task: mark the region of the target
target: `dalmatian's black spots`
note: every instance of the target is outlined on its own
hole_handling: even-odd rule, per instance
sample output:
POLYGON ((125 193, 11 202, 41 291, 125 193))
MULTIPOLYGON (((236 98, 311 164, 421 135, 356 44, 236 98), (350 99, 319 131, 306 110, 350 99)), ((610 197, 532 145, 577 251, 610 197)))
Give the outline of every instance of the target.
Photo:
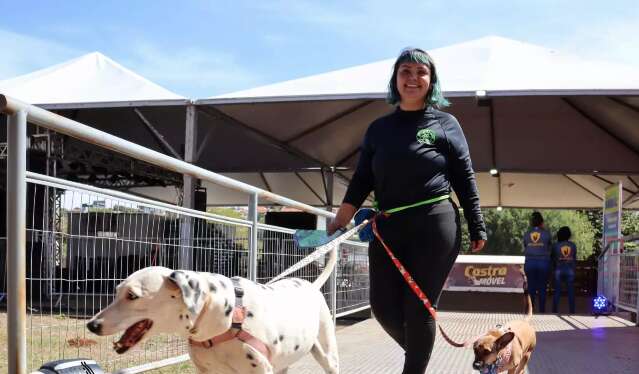
POLYGON ((248 311, 247 314, 247 318, 251 318, 255 316, 254 315, 251 311, 248 311))
POLYGON ((278 343, 278 339, 276 339, 273 341, 273 345, 277 345, 278 343))
POLYGON ((229 303, 227 298, 225 298, 224 305, 225 308, 228 307, 229 303))
POLYGON ((297 351, 298 350, 300 346, 299 345, 295 345, 294 350, 297 351))
POLYGON ((252 354, 251 353, 247 353, 246 357, 250 360, 253 360, 254 358, 252 354))
POLYGON ((302 282, 300 280, 296 279, 294 279, 293 282, 295 286, 296 287, 300 287, 302 286, 302 282))
POLYGON ((279 340, 281 343, 284 339, 284 336, 283 335, 279 335, 279 340))
POLYGON ((222 288, 227 289, 228 287, 225 281, 221 281, 220 283, 222 287, 222 288))
POLYGON ((188 319, 190 319, 190 316, 187 314, 185 314, 185 318, 188 319))
POLYGON ((176 296, 175 295, 171 295, 171 298, 176 298, 176 296))
POLYGON ((188 283, 190 287, 194 290, 199 290, 199 282, 195 279, 190 279, 188 283))
POLYGON ((233 309, 230 305, 228 306, 227 307, 225 311, 225 316, 227 316, 228 317, 231 313, 233 309))
POLYGON ((213 293, 217 292, 217 287, 213 282, 209 282, 209 288, 210 292, 214 292, 213 293))
POLYGON ((183 315, 181 313, 179 316, 180 321, 181 320, 183 319, 183 315))
POLYGON ((185 326, 185 328, 186 330, 190 330, 190 327, 189 326, 185 326))
POLYGON ((253 367, 257 367, 257 364, 253 363, 251 363, 252 368, 253 367))

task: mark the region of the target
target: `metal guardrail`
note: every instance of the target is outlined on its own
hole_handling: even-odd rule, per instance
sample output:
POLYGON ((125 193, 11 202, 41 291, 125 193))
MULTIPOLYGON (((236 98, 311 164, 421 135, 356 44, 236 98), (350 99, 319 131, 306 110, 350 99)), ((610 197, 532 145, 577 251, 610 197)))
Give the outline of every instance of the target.
MULTIPOLYGON (((290 262, 294 263, 301 254, 292 250, 292 230, 271 227, 257 223, 257 206, 260 199, 295 208, 325 218, 332 218, 334 214, 223 176, 152 150, 12 98, 0 94, 0 111, 8 115, 8 142, 7 185, 8 201, 7 212, 12 219, 7 222, 7 289, 11 290, 8 296, 8 372, 23 374, 27 372, 27 310, 34 311, 32 299, 28 309, 27 297, 32 298, 34 286, 50 297, 43 304, 60 308, 66 300, 58 300, 51 304, 54 298, 84 297, 84 305, 104 305, 112 295, 111 285, 129 271, 108 273, 117 265, 103 255, 99 265, 96 260, 86 261, 98 249, 110 248, 116 251, 135 249, 136 254, 149 253, 159 247, 156 263, 171 264, 166 254, 179 249, 180 253, 199 251, 204 257, 214 246, 216 251, 225 251, 211 237, 207 221, 224 220, 222 224, 244 229, 241 242, 246 246, 247 265, 242 272, 252 280, 269 279, 290 262), (152 234, 116 239, 116 230, 108 229, 100 233, 74 232, 73 227, 57 231, 44 226, 38 227, 26 220, 27 182, 44 190, 59 189, 85 194, 100 194, 106 191, 45 176, 26 172, 26 132, 27 122, 41 126, 163 168, 247 193, 249 220, 231 220, 192 210, 139 198, 113 191, 106 193, 113 199, 123 199, 136 207, 146 206, 174 217, 186 217, 180 222, 191 228, 177 231, 160 241, 158 228, 152 234), (35 236, 42 239, 41 258, 47 260, 39 263, 40 274, 34 275, 32 261, 28 273, 25 252, 28 242, 33 246, 35 236), (78 276, 57 276, 54 271, 64 263, 68 264, 67 270, 78 276), (276 252, 274 244, 285 252, 276 252), (63 238, 56 243, 56 237, 63 238)), ((337 305, 333 315, 343 315, 367 307, 367 261, 364 244, 348 241, 344 246, 349 254, 341 259, 332 281, 323 290, 331 305, 337 305)), ((89 219, 80 213, 68 215, 66 224, 86 228, 89 219)), ((54 330, 54 324, 47 325, 40 323, 40 338, 54 330)), ((315 269, 307 269, 297 276, 315 277, 321 265, 315 269)), ((145 353, 144 358, 168 362, 173 360, 162 355, 150 357, 145 353)), ((139 260, 136 266, 150 265, 151 256, 139 260)), ((138 216, 140 220, 152 220, 159 225, 156 213, 153 218, 138 216)), ((29 320, 32 329, 38 318, 29 320)), ((196 253, 194 264, 201 264, 196 253)), ((33 335, 28 342, 33 347, 33 335)))
POLYGON ((607 297, 612 303, 614 307, 637 313, 639 312, 639 251, 626 251, 624 250, 628 243, 632 243, 639 242, 639 234, 631 234, 608 243, 598 258, 598 293, 607 297), (619 245, 619 252, 612 254, 608 252, 614 245, 619 245))

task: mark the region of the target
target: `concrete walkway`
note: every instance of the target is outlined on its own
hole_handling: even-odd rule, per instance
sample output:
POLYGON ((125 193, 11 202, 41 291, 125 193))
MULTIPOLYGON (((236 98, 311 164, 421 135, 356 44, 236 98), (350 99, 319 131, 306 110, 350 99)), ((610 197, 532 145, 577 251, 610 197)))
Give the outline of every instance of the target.
MULTIPOLYGON (((615 316, 594 318, 593 316, 573 315, 548 315, 534 315, 533 323, 537 331, 537 347, 529 366, 528 374, 604 374, 622 374, 639 373, 639 328, 629 321, 615 316)), ((383 331, 375 319, 369 319, 358 323, 338 329, 337 335, 340 352, 341 374, 400 374, 402 369, 403 352, 383 331)), ((461 341, 473 337, 489 328, 516 318, 521 318, 521 314, 439 312, 439 320, 454 340, 461 341)), ((453 374, 458 373, 478 373, 471 368, 473 358, 472 349, 455 348, 448 345, 438 334, 427 373, 453 374)), ((310 355, 289 369, 289 374, 318 374, 324 372, 310 355)))

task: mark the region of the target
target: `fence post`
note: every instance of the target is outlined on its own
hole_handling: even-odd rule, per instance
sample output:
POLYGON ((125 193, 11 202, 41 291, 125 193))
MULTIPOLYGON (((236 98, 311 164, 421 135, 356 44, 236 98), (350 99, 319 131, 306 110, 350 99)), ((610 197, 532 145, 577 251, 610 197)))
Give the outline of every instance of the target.
POLYGON ((248 276, 250 280, 255 281, 257 280, 257 270, 258 248, 258 214, 257 210, 258 206, 258 193, 254 193, 250 195, 248 209, 248 219, 252 222, 249 241, 249 259, 248 276))
MULTIPOLYGON (((327 285, 329 290, 330 302, 329 306, 333 317, 333 321, 336 322, 337 306, 337 274, 340 266, 339 264, 339 260, 341 252, 341 244, 337 249, 337 257, 338 261, 328 280, 327 285)), ((332 211, 333 201, 334 175, 336 169, 332 166, 329 171, 325 174, 326 178, 326 191, 327 203, 326 210, 332 211)), ((327 226, 326 218, 324 218, 324 230, 327 226)))
POLYGON ((7 125, 8 152, 7 167, 7 264, 8 290, 7 295, 8 305, 8 361, 10 373, 27 374, 26 317, 26 188, 26 145, 27 115, 25 111, 19 111, 12 115, 8 116, 7 125))

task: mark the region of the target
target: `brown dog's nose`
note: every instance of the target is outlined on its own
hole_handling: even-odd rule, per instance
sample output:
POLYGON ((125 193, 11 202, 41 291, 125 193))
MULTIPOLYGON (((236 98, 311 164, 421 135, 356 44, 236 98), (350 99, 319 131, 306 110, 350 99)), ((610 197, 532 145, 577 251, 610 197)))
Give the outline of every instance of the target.
POLYGON ((87 327, 92 333, 100 335, 101 327, 102 327, 101 322, 98 320, 93 320, 88 323, 87 322, 87 327))

